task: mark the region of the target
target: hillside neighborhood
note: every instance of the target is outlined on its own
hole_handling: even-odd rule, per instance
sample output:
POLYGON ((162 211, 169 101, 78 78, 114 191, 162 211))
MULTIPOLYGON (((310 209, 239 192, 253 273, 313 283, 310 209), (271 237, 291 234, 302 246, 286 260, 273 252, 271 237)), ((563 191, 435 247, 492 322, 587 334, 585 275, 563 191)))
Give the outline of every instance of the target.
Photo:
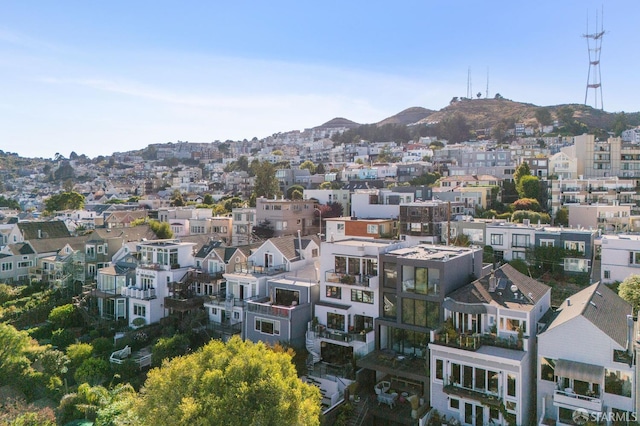
MULTIPOLYGON (((161 370, 196 357, 232 350, 261 353, 263 344, 290 358, 310 417, 325 425, 523 425, 636 424, 640 405, 640 323, 640 128, 634 115, 605 118, 566 106, 549 108, 518 105, 519 120, 469 112, 470 105, 516 105, 500 98, 493 100, 453 99, 450 106, 438 112, 415 108, 371 126, 337 118, 319 127, 239 141, 169 142, 92 159, 75 152, 44 160, 0 151, 0 347, 1 425, 26 415, 64 425, 82 419, 93 424, 135 424, 153 413, 151 399, 160 395, 161 370)), ((172 401, 167 383, 163 395, 179 423, 189 424, 190 401, 172 401)), ((255 396, 261 405, 277 404, 272 399, 255 396)), ((203 373, 202 382, 220 383, 203 373)))

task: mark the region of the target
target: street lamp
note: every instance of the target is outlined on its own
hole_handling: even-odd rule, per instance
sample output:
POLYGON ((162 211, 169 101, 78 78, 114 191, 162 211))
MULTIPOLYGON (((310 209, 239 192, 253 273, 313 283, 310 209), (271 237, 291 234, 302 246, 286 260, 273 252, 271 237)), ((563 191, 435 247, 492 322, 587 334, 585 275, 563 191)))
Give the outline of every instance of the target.
POLYGON ((314 210, 318 212, 319 214, 319 231, 318 235, 321 241, 322 241, 322 235, 323 237, 322 230, 322 211, 318 208, 314 207, 314 210))

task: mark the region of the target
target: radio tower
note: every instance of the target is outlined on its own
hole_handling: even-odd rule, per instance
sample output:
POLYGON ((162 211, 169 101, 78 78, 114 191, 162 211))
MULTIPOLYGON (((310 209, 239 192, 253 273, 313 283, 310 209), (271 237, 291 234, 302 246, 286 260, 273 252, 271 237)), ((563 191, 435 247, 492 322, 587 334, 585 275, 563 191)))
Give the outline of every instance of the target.
POLYGON ((599 108, 603 111, 603 100, 601 79, 600 62, 602 40, 605 33, 603 29, 603 16, 600 20, 600 31, 598 31, 598 14, 596 9, 596 18, 595 33, 589 33, 588 17, 587 20, 587 33, 582 36, 587 40, 589 59, 589 68, 585 96, 585 106, 587 103, 589 89, 593 89, 595 97, 594 102, 594 108, 598 110, 598 99, 600 102, 599 108))

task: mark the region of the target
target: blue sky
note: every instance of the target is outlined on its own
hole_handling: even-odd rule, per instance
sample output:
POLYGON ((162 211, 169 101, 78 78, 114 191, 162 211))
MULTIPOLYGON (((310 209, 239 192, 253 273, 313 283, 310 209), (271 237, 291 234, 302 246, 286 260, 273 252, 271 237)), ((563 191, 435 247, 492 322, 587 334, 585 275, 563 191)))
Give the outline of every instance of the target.
MULTIPOLYGON (((596 11, 600 16, 603 3, 588 0, 496 1, 276 1, 173 1, 114 1, 102 2, 72 1, 0 1, 0 149, 26 156, 51 158, 58 152, 67 156, 73 151, 92 157, 141 148, 149 144, 170 141, 211 142, 215 140, 261 138, 276 132, 313 127, 339 116, 361 123, 377 122, 408 107, 419 106, 437 110, 447 105, 453 96, 466 96, 469 66, 474 93, 486 91, 488 68, 490 98, 499 93, 508 99, 542 105, 584 102, 588 65, 586 40, 580 35, 595 29, 596 11)), ((640 1, 628 0, 605 3, 601 69, 605 111, 640 111, 640 33, 637 28, 640 1)))

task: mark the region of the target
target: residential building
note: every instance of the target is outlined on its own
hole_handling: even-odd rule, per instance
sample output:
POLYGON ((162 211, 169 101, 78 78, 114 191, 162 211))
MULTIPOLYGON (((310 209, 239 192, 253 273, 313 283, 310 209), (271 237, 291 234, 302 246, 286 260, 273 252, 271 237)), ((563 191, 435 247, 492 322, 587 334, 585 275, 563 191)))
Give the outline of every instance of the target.
MULTIPOLYGON (((588 205, 582 204, 568 204, 569 222, 569 227, 597 229, 604 232, 613 233, 627 232, 639 229, 633 224, 635 222, 631 216, 631 205, 615 205, 592 204, 588 205)), ((634 217, 638 220, 637 216, 634 217)))
POLYGON ((305 189, 303 195, 304 200, 316 199, 318 204, 340 203, 342 205, 344 215, 349 214, 350 210, 350 194, 349 190, 341 189, 305 189))
POLYGON ((313 319, 313 306, 319 300, 320 286, 318 280, 311 280, 285 277, 267 280, 266 287, 267 296, 248 300, 247 304, 244 334, 245 339, 256 342, 261 341, 270 344, 285 343, 304 351, 305 335, 307 329, 307 324, 313 319))
POLYGON ((602 420, 606 424, 628 424, 627 422, 607 421, 611 415, 627 415, 627 420, 633 420, 627 413, 635 412, 636 384, 636 374, 634 362, 634 324, 632 307, 603 283, 596 283, 571 296, 564 301, 550 322, 538 335, 537 388, 537 416, 541 424, 573 425, 579 421, 602 420))
POLYGON ((224 273, 218 287, 214 289, 213 295, 203 303, 209 319, 209 330, 212 336, 219 338, 226 339, 234 335, 242 335, 247 303, 251 300, 267 297, 267 281, 271 278, 279 277, 285 274, 290 277, 299 274, 308 278, 317 274, 314 263, 319 256, 319 239, 314 236, 299 237, 291 236, 285 236, 267 240, 247 256, 246 262, 236 262, 236 255, 232 256, 233 262, 233 269, 224 273))
POLYGON ((233 208, 232 211, 233 226, 232 231, 232 246, 247 245, 252 241, 252 236, 253 228, 256 224, 256 208, 243 207, 241 208, 233 208))
POLYGON ((575 148, 576 146, 577 169, 578 175, 582 175, 586 178, 603 177, 610 177, 617 176, 621 178, 640 178, 640 145, 629 143, 623 143, 622 138, 610 138, 606 141, 601 141, 593 135, 583 134, 574 138, 575 148))
POLYGON ((617 281, 621 282, 629 276, 640 274, 640 235, 628 235, 622 234, 616 235, 608 234, 601 237, 600 242, 600 250, 601 259, 600 263, 601 277, 602 282, 609 284, 617 281))
POLYGON ((529 424, 534 420, 535 392, 536 335, 539 321, 549 311, 551 302, 551 287, 520 273, 508 263, 488 275, 448 294, 443 303, 445 320, 445 326, 434 333, 434 340, 429 344, 431 380, 430 405, 449 418, 457 419, 460 424, 479 426, 489 424, 529 424))
POLYGON ((638 210, 637 204, 640 199, 636 193, 634 181, 621 179, 615 177, 610 178, 601 178, 558 180, 551 180, 551 212, 554 216, 560 207, 567 206, 571 204, 588 205, 598 204, 599 205, 627 205, 631 206, 632 211, 638 210))
POLYGON ((170 297, 171 283, 179 282, 183 280, 190 268, 194 267, 195 263, 194 250, 195 243, 180 242, 176 240, 156 240, 141 243, 139 248, 140 252, 140 263, 136 268, 135 282, 121 288, 121 294, 128 299, 128 318, 130 326, 137 326, 155 323, 169 314, 169 310, 164 306, 165 297, 170 297))
POLYGON ((5 283, 12 283, 16 282, 29 283, 29 271, 36 263, 36 252, 28 241, 26 242, 7 244, 0 248, 0 282, 5 283))
POLYGON ((448 221, 453 220, 453 216, 459 214, 463 214, 464 205, 460 202, 447 202, 439 200, 431 200, 433 201, 411 202, 405 203, 399 207, 399 233, 403 239, 411 243, 430 243, 435 244, 439 243, 443 227, 446 231, 448 221))
POLYGON ((316 232, 318 228, 314 226, 315 210, 314 202, 310 200, 267 199, 263 197, 256 199, 256 220, 257 224, 262 224, 267 221, 274 231, 274 237, 290 235, 295 235, 299 232, 303 235, 308 235, 316 232))
POLYGON ((577 161, 575 157, 575 147, 571 145, 572 151, 572 155, 569 155, 564 149, 549 158, 549 177, 555 179, 563 179, 561 180, 575 179, 578 177, 577 170, 577 161))
POLYGON ((425 244, 388 250, 380 254, 379 267, 380 283, 377 291, 380 302, 378 317, 375 321, 376 337, 376 350, 356 362, 358 367, 365 370, 360 373, 363 382, 376 383, 383 381, 389 382, 393 388, 410 393, 427 404, 429 400, 430 381, 429 377, 434 375, 429 366, 428 344, 432 339, 432 332, 442 327, 444 316, 443 303, 446 295, 467 284, 475 277, 482 277, 488 270, 483 269, 481 249, 430 245, 425 244))
POLYGON ((335 241, 355 237, 375 239, 386 238, 391 238, 397 235, 397 231, 398 221, 394 219, 369 219, 353 217, 337 217, 333 218, 322 219, 325 227, 323 232, 326 236, 327 241, 335 241))

